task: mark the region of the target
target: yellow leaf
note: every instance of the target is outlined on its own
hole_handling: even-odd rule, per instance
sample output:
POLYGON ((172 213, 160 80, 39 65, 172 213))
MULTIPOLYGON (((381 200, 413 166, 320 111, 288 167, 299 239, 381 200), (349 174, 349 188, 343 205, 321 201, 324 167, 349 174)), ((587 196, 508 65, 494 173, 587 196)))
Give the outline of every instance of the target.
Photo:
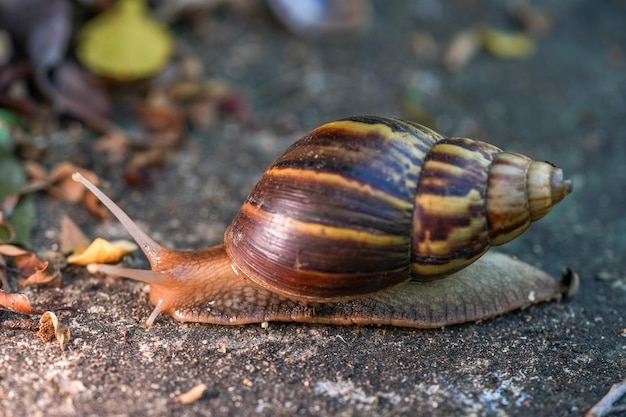
POLYGON ((110 242, 101 238, 97 238, 82 252, 73 254, 66 259, 69 264, 86 265, 93 263, 115 263, 121 261, 122 258, 127 255, 138 249, 137 245, 132 242, 125 240, 121 240, 110 242))
POLYGON ((110 10, 100 15, 84 26, 80 33, 77 53, 80 60, 92 71, 103 76, 125 81, 148 77, 159 71, 167 63, 172 51, 172 42, 169 30, 151 17, 146 11, 145 0, 118 0, 110 10))
POLYGON ((527 35, 521 32, 515 33, 501 31, 487 27, 483 27, 479 32, 479 39, 482 47, 493 55, 499 58, 503 58, 524 59, 534 53, 535 47, 535 43, 533 39, 527 35))

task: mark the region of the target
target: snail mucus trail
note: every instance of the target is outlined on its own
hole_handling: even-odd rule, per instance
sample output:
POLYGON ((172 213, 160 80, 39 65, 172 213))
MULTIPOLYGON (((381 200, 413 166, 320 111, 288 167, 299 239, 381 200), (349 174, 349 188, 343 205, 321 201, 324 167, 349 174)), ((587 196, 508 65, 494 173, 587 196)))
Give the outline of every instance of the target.
POLYGON ((83 184, 105 204, 134 238, 148 259, 152 270, 139 270, 109 265, 92 265, 89 269, 150 283, 150 301, 155 307, 146 324, 150 326, 161 311, 180 321, 233 324, 287 321, 339 324, 375 324, 429 328, 488 318, 535 303, 575 293, 576 281, 569 273, 559 281, 540 270, 511 257, 486 250, 514 238, 571 192, 572 182, 563 179, 562 171, 550 163, 536 162, 520 154, 506 152, 484 142, 463 138, 448 138, 415 123, 389 118, 362 116, 332 122, 315 129, 288 148, 264 174, 225 233, 224 243, 207 249, 180 251, 164 248, 142 231, 113 201, 77 173, 73 178, 83 184))

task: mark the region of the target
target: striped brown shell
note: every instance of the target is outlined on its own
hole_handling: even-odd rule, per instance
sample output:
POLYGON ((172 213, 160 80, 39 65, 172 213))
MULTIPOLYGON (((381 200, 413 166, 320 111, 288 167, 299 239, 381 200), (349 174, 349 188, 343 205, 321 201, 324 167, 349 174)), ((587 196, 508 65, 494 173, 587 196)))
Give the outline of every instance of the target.
POLYGON ((486 143, 464 138, 448 138, 417 124, 396 119, 366 116, 336 121, 317 128, 293 144, 271 165, 251 192, 238 214, 225 233, 225 243, 234 269, 266 288, 294 299, 326 301, 374 292, 409 280, 430 280, 445 276, 474 262, 492 246, 505 243, 526 230, 531 222, 542 217, 571 190, 571 182, 563 179, 562 171, 548 163, 534 161, 520 154, 506 152, 486 143))

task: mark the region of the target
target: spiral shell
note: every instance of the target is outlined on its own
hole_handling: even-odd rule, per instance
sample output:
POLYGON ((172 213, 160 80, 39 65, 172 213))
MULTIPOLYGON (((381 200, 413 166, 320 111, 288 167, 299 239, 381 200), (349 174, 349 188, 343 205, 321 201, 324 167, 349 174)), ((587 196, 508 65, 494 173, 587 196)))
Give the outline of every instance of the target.
POLYGON ((396 119, 365 116, 332 122, 315 129, 292 145, 271 165, 251 192, 225 234, 225 244, 234 268, 260 285, 293 299, 322 301, 339 299, 375 292, 411 279, 423 281, 443 277, 472 263, 492 246, 505 243, 523 232, 531 222, 542 217, 571 190, 571 182, 563 179, 562 171, 549 163, 533 161, 522 155, 506 152, 486 143, 464 138, 448 138, 417 124, 396 119))

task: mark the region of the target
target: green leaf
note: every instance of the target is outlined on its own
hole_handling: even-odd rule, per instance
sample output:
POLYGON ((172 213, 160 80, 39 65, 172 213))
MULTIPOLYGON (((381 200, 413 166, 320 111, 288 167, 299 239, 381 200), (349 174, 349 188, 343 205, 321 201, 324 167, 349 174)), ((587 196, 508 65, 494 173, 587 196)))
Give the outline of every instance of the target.
MULTIPOLYGON (((19 160, 8 151, 9 150, 1 146, 0 151, 0 203, 8 196, 17 193, 27 182, 26 174, 19 160)), ((33 226, 36 213, 35 205, 32 196, 21 196, 12 213, 9 213, 4 220, 11 225, 15 233, 14 243, 19 243, 29 247, 31 246, 30 234, 33 226)), ((2 137, 4 128, 0 125, 0 137, 2 137)))

